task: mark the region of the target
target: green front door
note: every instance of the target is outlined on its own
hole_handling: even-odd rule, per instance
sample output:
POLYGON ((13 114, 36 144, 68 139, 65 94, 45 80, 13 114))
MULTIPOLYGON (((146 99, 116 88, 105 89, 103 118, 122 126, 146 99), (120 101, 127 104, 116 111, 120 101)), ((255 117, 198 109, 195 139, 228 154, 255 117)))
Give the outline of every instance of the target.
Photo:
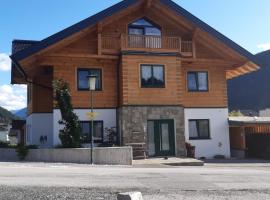
POLYGON ((174 125, 174 121, 172 120, 149 120, 148 123, 148 150, 149 156, 174 156, 175 154, 175 144, 174 125))

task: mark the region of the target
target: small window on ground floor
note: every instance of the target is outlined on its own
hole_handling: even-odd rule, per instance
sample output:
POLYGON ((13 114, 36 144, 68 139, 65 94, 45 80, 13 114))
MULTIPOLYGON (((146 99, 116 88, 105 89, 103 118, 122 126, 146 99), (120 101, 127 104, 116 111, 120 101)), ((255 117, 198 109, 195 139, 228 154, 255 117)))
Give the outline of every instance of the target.
MULTIPOLYGON (((91 133, 92 129, 91 125, 91 121, 81 121, 80 124, 82 132, 82 143, 90 143, 91 141, 91 133)), ((93 136, 94 142, 103 142, 103 121, 94 121, 94 129, 93 136)))
POLYGON ((207 119, 203 119, 195 120, 191 119, 190 121, 189 119, 189 138, 190 140, 203 139, 210 139, 210 135, 209 120, 207 119))

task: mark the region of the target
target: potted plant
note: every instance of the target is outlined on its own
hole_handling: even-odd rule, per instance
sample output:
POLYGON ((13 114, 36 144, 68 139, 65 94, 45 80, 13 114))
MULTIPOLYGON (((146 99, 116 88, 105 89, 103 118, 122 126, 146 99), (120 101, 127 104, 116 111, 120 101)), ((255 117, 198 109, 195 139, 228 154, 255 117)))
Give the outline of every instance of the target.
POLYGON ((193 146, 189 143, 186 143, 187 155, 188 158, 195 158, 195 146, 193 146))

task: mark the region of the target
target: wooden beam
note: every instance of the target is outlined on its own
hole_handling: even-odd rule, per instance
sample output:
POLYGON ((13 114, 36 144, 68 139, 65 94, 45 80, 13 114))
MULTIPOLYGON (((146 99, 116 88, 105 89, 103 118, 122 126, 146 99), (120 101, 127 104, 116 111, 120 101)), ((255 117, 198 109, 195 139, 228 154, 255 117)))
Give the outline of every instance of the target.
POLYGON ((98 55, 101 55, 102 53, 102 38, 101 33, 98 33, 98 55))
POLYGON ((102 32, 103 27, 102 22, 101 22, 97 24, 97 32, 100 33, 102 32))
POLYGON ((106 59, 118 59, 119 57, 120 56, 105 55, 89 54, 82 54, 66 53, 54 53, 46 55, 46 57, 61 57, 78 58, 89 58, 106 59))
POLYGON ((146 3, 146 8, 150 8, 152 6, 153 0, 147 0, 146 3))
POLYGON ((192 37, 194 40, 196 39, 199 33, 199 29, 200 28, 196 27, 193 32, 192 37))
POLYGON ((159 15, 160 16, 164 14, 164 15, 168 16, 172 20, 178 24, 179 24, 184 28, 190 31, 194 30, 195 26, 194 26, 190 23, 183 17, 169 9, 161 5, 159 4, 161 3, 156 3, 154 4, 153 4, 152 8, 154 9, 152 10, 157 10, 159 15))
POLYGON ((93 26, 91 27, 89 27, 67 38, 62 40, 57 43, 50 46, 35 54, 31 56, 24 59, 25 60, 20 61, 20 63, 23 67, 23 65, 28 65, 26 64, 31 63, 35 62, 35 57, 38 56, 42 55, 48 52, 48 51, 57 50, 63 47, 68 45, 77 40, 78 40, 83 37, 95 30, 95 27, 93 26))
POLYGON ((203 63, 210 64, 221 65, 225 66, 230 65, 230 66, 234 64, 234 63, 235 62, 221 59, 215 59, 199 58, 181 58, 182 63, 183 62, 192 63, 203 63))
POLYGON ((225 56, 229 57, 232 59, 240 61, 240 59, 244 59, 244 57, 239 54, 235 52, 230 48, 221 42, 217 39, 211 36, 207 33, 203 31, 199 30, 199 35, 197 39, 198 42, 199 38, 201 39, 202 43, 203 44, 208 47, 216 51, 217 53, 218 54, 225 58, 225 56))

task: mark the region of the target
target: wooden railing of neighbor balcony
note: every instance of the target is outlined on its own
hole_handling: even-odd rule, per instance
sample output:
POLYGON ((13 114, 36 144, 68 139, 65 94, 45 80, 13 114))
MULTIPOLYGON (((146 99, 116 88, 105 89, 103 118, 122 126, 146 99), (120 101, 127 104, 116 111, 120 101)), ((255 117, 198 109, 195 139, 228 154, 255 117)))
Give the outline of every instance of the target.
POLYGON ((183 40, 179 37, 153 36, 135 35, 121 35, 121 38, 114 36, 102 36, 102 51, 105 52, 109 53, 118 52, 121 50, 147 50, 151 51, 170 52, 179 52, 184 56, 189 57, 193 56, 193 50, 194 50, 192 41, 185 41, 183 40))

